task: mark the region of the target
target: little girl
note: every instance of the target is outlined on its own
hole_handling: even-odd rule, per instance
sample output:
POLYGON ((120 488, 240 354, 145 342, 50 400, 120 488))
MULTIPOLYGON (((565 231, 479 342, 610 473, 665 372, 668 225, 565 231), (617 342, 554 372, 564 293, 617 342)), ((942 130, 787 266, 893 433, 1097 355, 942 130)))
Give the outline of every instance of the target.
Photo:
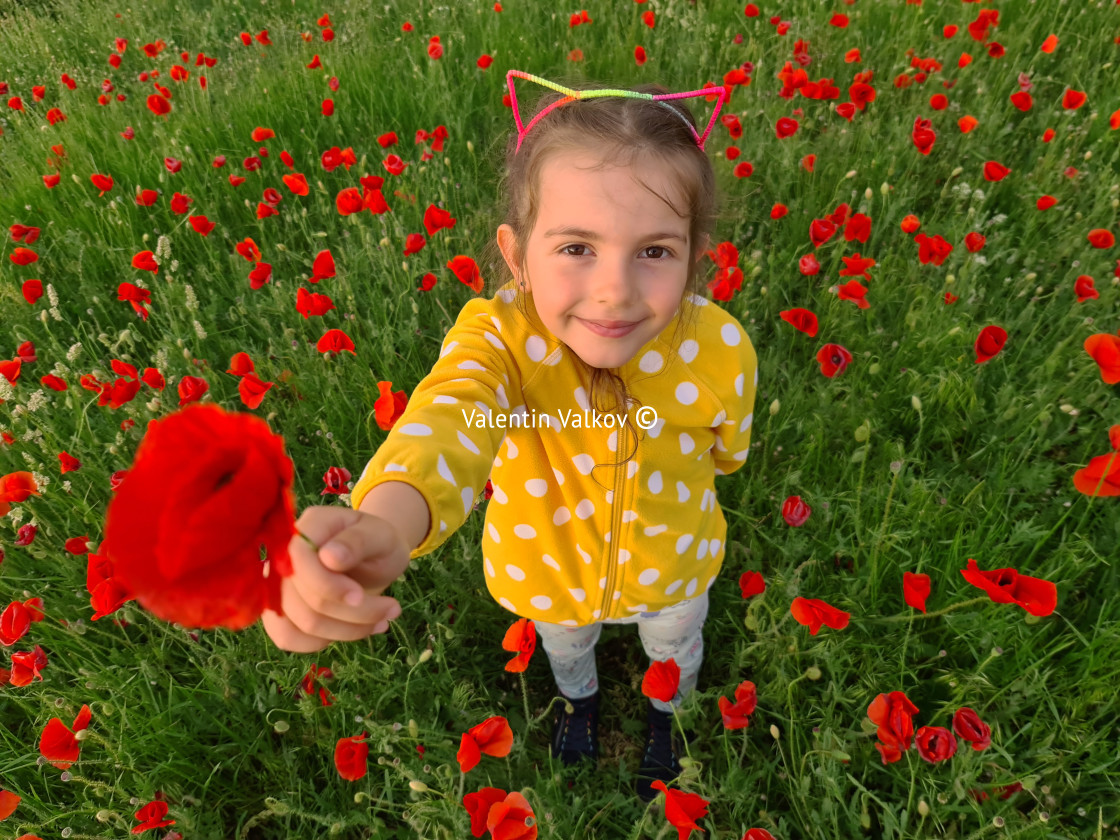
MULTIPOLYGON (((266 612, 265 628, 280 648, 306 651, 384 631, 400 605, 378 594, 414 558, 433 552, 467 519, 489 476, 493 487, 481 539, 485 578, 491 594, 507 611, 533 620, 561 694, 569 701, 555 721, 552 750, 566 765, 598 754, 598 686, 594 651, 603 623, 634 623, 650 660, 675 660, 681 672, 676 704, 697 685, 708 596, 725 554, 726 524, 715 493, 714 477, 737 470, 747 458, 757 381, 757 355, 738 320, 698 295, 703 288, 698 262, 708 249, 716 202, 714 175, 690 111, 680 100, 688 95, 719 94, 709 131, 724 97, 723 88, 673 95, 653 84, 634 90, 572 90, 511 70, 516 75, 560 91, 543 95, 526 127, 512 96, 517 135, 510 138, 504 180, 505 217, 495 241, 512 276, 489 298, 474 298, 463 307, 430 373, 418 384, 405 410, 352 489, 353 511, 324 507, 306 509, 297 527, 321 549, 318 555, 298 537, 291 545, 295 574, 284 581, 284 618, 266 612)), ((639 776, 638 795, 651 800, 653 780, 672 781, 679 773, 669 703, 652 699, 648 708, 649 736, 639 776)))

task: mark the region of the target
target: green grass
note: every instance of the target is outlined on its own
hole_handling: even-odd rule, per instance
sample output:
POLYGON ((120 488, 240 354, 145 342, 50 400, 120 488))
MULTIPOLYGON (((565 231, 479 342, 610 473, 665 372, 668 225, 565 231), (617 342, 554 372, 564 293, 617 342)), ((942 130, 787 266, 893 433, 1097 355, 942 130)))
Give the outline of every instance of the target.
POLYGON ((745 126, 738 145, 755 174, 738 180, 722 151, 733 142, 718 124, 708 144, 727 209, 715 238, 738 246, 746 282, 726 308, 742 320, 760 356, 753 453, 746 467, 719 485, 729 525, 726 566, 713 589, 700 687, 681 712, 697 736, 682 787, 711 801, 707 835, 732 840, 758 825, 780 838, 1099 838, 1120 833, 1118 500, 1079 494, 1071 475, 1108 449, 1108 427, 1120 422, 1118 394, 1081 346, 1089 334, 1120 330, 1119 249, 1091 249, 1088 230, 1117 227, 1120 156, 1108 116, 1119 107, 1120 8, 1052 0, 1004 5, 992 35, 1008 52, 995 60, 964 29, 984 4, 871 2, 842 6, 852 25, 829 27, 833 8, 795 0, 746 19, 742 3, 604 3, 587 9, 594 23, 569 28, 571 9, 532 3, 368 4, 136 3, 0 1, 0 76, 27 105, 22 115, 0 103, 0 222, 41 226, 38 263, 22 268, 0 259, 3 359, 31 340, 38 354, 1 408, 0 474, 30 468, 46 487, 0 521, 0 604, 42 596, 46 615, 11 651, 42 645, 51 660, 40 683, 0 688, 0 787, 23 797, 4 836, 125 837, 137 809, 162 791, 184 838, 467 837, 462 794, 490 785, 526 793, 545 837, 672 837, 660 803, 644 809, 630 790, 642 743, 644 657, 632 628, 607 627, 600 643, 604 757, 596 770, 564 771, 547 757, 552 679, 542 652, 522 680, 501 670, 500 639, 512 618, 486 595, 479 554, 480 514, 391 589, 405 610, 389 634, 303 656, 280 652, 261 630, 188 632, 127 605, 112 618, 91 622, 84 560, 62 550, 70 536, 101 540, 112 472, 128 468, 148 420, 174 412, 182 376, 204 376, 214 403, 243 411, 228 359, 245 350, 272 387, 258 411, 285 440, 296 467, 297 506, 344 503, 318 494, 330 465, 358 473, 384 438, 371 413, 379 379, 410 392, 434 361, 445 331, 472 293, 443 266, 456 253, 478 257, 495 230, 496 175, 512 116, 501 103, 507 69, 692 90, 751 60, 757 71, 727 106, 745 126), (884 767, 865 710, 876 694, 903 689, 918 707, 917 725, 949 725, 954 709, 968 704, 992 727, 992 747, 931 766, 913 751, 884 767), (829 101, 781 100, 776 75, 800 38, 810 42, 809 78, 831 77, 845 95, 855 72, 873 70, 877 99, 848 124, 829 101), (959 575, 971 556, 985 569, 1009 566, 1058 584, 1058 611, 1042 620, 985 599, 959 575), (396 130, 408 169, 384 188, 393 213, 339 217, 333 197, 363 174, 383 174, 377 135, 396 130), (77 385, 82 373, 107 377, 112 359, 161 369, 169 386, 112 411, 77 385), (816 278, 798 274, 810 223, 843 202, 874 219, 869 242, 824 244, 816 278), (495 713, 510 719, 515 749, 461 777, 455 758, 461 732, 495 713), (69 724, 85 702, 94 716, 69 779, 38 760, 38 735, 54 715, 69 724), (307 321, 294 310, 295 292, 322 247, 333 250, 339 276, 307 288, 331 296, 338 309, 307 321), (788 612, 795 596, 821 598, 853 615, 849 627, 812 636, 788 612), (759 706, 747 731, 724 732, 715 702, 746 678, 758 684, 759 706), (865 311, 831 293, 844 254, 874 257, 865 311), (924 265, 898 223, 910 212, 955 246, 943 266, 924 265), (336 740, 369 732, 370 772, 356 783, 341 781, 331 760, 336 740), (253 292, 233 244, 251 235, 275 270, 271 284, 253 292), (434 202, 459 220, 405 259, 404 240, 434 202), (934 581, 926 617, 902 603, 902 571, 926 572, 934 581), (172 114, 154 118, 138 73, 155 68, 174 93, 172 114), (332 668, 332 706, 295 693, 312 662, 332 668), (855 357, 843 376, 823 378, 814 356, 824 342, 843 343, 855 357), (177 190, 219 226, 204 239, 166 205, 177 190), (912 50, 944 64, 926 83, 894 88, 912 50), (977 366, 971 344, 990 323, 1010 333, 1000 355, 977 366), (155 278, 130 268, 130 258, 166 236, 171 251, 155 278), (321 357, 313 343, 331 326, 352 336, 358 356, 321 357), (147 322, 116 296, 119 282, 141 280, 153 293, 147 322), (312 187, 303 199, 284 189, 279 150, 289 150, 312 187), (815 340, 793 330, 778 314, 795 306, 814 310, 822 325, 815 340), (443 124, 447 148, 424 164, 412 137, 443 124), (932 118, 938 141, 927 158, 909 140, 915 117, 932 118), (353 146, 359 165, 324 172, 318 156, 332 146, 353 146), (782 522, 781 503, 796 493, 814 509, 800 529, 782 522), (747 568, 764 573, 768 591, 744 603, 735 582, 747 568), (62 143, 68 156, 58 188, 44 189, 50 145, 62 143), (1008 102, 1021 71, 1033 80, 1034 109, 1022 114, 1008 102), (280 216, 257 221, 254 208, 266 186, 281 191, 280 216), (330 43, 300 39, 328 11, 338 36, 330 43), (58 293, 29 307, 19 289, 32 276, 58 293), (1079 274, 1092 275, 1101 298, 1078 304, 1072 286, 1079 274), (772 125, 801 107, 799 133, 779 142, 772 125), (1013 171, 999 184, 983 181, 983 162, 997 159, 1013 171), (243 173, 240 161, 265 144, 271 153, 258 173, 243 173), (242 46, 237 33, 268 28, 274 46, 242 46), (181 49, 191 53, 189 82, 168 80, 181 49), (56 369, 70 385, 63 394, 40 388, 38 378, 56 369), (90 173, 111 173, 117 185, 101 199, 89 183, 90 173), (117 36, 130 39, 120 71, 105 63, 117 36), (1065 87, 1088 92, 1084 108, 1062 112, 1065 87), (106 77, 128 101, 95 103, 106 77), (139 187, 164 193, 151 209, 131 201, 139 187), (80 458, 82 469, 59 476, 58 452, 80 458), (39 525, 31 546, 14 546, 19 526, 39 525), (138 48, 160 37, 169 48, 153 61, 138 48), (962 243, 971 230, 989 237, 975 256, 962 243), (766 20, 778 12, 793 25, 782 38, 766 20), (69 119, 47 128, 45 108, 58 105, 69 119), (254 126, 274 128, 276 139, 253 144, 254 126), (440 276, 431 293, 415 291, 426 271, 440 276), (1024 788, 1004 802, 994 789, 1017 781, 1024 788), (425 51, 435 34, 447 52, 436 62, 425 51), (1051 31, 1062 40, 1052 56, 1038 50, 1051 31), (220 59, 212 70, 193 65, 198 51, 220 59), (1033 204, 1045 192, 1060 200, 1043 214, 1033 204), (934 113, 927 100, 940 91, 952 104, 934 113), (968 135, 955 124, 966 113, 980 121, 968 135), (184 161, 178 175, 162 168, 165 155, 184 161), (818 155, 813 174, 797 165, 807 153, 818 155), (634 45, 646 47, 649 63, 635 66, 634 45), (317 52, 325 70, 304 69, 317 52), (772 221, 775 201, 791 212, 772 221))

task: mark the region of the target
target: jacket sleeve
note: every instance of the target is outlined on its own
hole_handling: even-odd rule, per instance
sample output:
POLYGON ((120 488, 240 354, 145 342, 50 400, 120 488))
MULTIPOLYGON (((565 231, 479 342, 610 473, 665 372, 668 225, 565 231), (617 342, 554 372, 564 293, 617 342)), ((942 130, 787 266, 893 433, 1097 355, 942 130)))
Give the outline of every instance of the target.
POLYGON ((432 552, 465 522, 485 484, 505 432, 488 418, 522 404, 520 374, 493 312, 492 301, 477 298, 467 303, 444 340, 438 360, 412 393, 408 405, 362 473, 351 494, 351 506, 357 510, 366 494, 375 486, 390 481, 403 481, 418 490, 427 504, 433 525, 421 544, 410 555, 413 559, 432 552))
POLYGON ((758 373, 757 357, 751 341, 738 320, 728 314, 726 322, 720 328, 716 339, 721 345, 721 356, 724 363, 715 373, 715 391, 720 398, 726 415, 722 423, 715 428, 717 438, 713 450, 715 473, 720 476, 733 473, 745 463, 748 454, 752 428, 758 373))

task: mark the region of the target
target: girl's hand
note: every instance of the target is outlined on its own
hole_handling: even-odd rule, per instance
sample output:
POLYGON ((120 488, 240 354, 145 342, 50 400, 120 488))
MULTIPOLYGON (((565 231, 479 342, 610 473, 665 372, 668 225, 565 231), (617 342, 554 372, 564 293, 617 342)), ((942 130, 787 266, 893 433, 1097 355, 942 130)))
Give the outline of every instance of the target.
POLYGON ((389 622, 400 616, 400 605, 395 599, 381 596, 381 592, 408 567, 410 551, 394 526, 382 518, 348 508, 313 506, 305 509, 295 524, 297 529, 320 548, 318 552, 297 533, 288 545, 294 573, 281 581, 281 602, 284 615, 265 609, 261 617, 265 631, 280 649, 300 653, 317 652, 335 641, 352 641, 387 631, 389 622))

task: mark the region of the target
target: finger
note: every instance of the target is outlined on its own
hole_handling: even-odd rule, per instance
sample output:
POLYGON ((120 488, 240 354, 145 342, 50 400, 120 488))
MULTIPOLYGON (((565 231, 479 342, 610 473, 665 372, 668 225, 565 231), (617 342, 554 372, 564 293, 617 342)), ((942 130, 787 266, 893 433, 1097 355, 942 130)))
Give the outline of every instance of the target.
POLYGON ((285 591, 282 601, 285 616, 301 634, 309 637, 341 641, 355 641, 387 630, 389 622, 400 615, 400 604, 393 598, 367 595, 360 606, 353 609, 357 614, 353 620, 342 620, 314 609, 302 598, 300 593, 290 581, 284 581, 289 591, 285 591))
POLYGON ((270 610, 264 610, 261 617, 262 623, 267 634, 276 646, 282 650, 298 653, 314 653, 322 650, 331 644, 333 640, 318 637, 303 633, 288 618, 270 610))
MULTIPOLYGON (((357 621, 360 615, 354 606, 348 606, 348 596, 354 604, 360 604, 364 596, 361 585, 344 573, 328 570, 321 561, 321 555, 297 533, 289 542, 289 555, 292 566, 292 578, 298 581, 298 588, 304 600, 317 612, 329 613, 342 620, 357 621)), ((284 584, 291 582, 285 578, 284 584)))
POLYGON ((348 571, 365 558, 389 551, 399 542, 399 537, 394 530, 380 519, 350 508, 326 506, 313 506, 304 510, 296 524, 298 530, 319 547, 320 561, 328 568, 334 571, 348 571), (379 523, 380 527, 369 527, 373 522, 379 523))

